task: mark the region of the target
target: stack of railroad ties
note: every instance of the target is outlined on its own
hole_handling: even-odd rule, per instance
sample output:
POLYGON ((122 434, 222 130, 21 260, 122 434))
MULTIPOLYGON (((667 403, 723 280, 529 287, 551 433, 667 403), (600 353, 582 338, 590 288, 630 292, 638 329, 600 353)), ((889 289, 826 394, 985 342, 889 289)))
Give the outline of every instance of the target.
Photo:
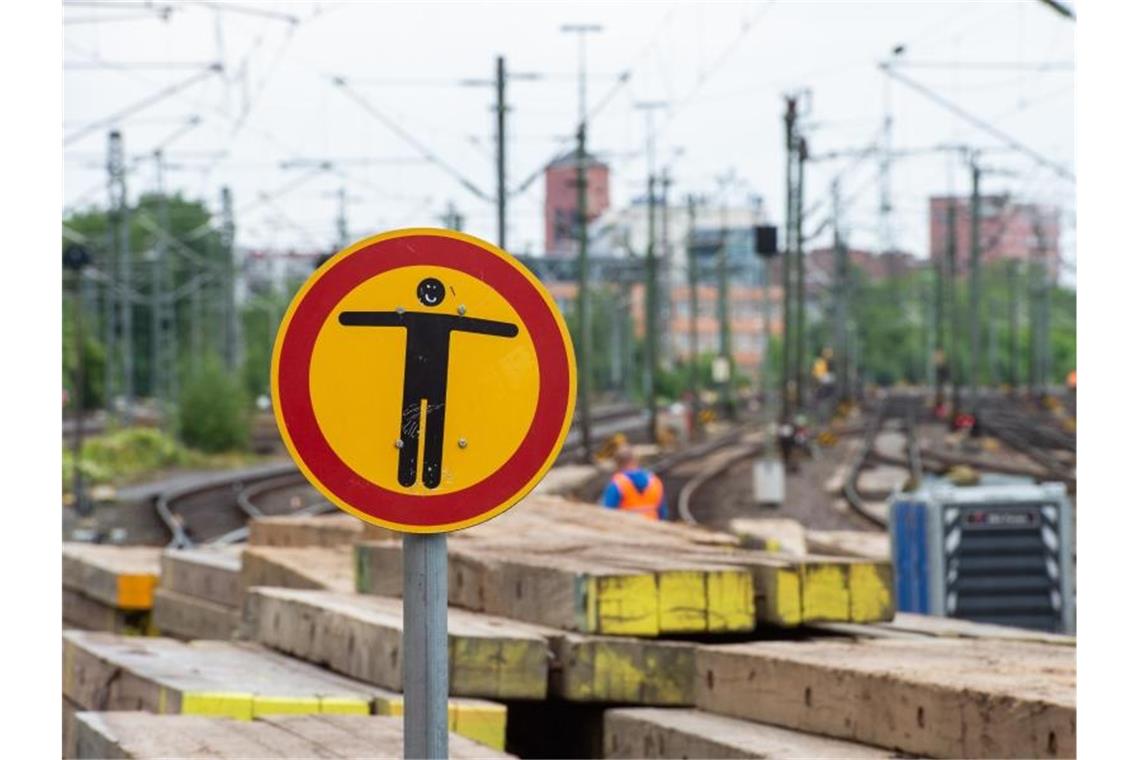
MULTIPOLYGON (((1075 755, 1075 664, 1072 638, 894 614, 890 565, 882 560, 783 554, 744 548, 734 536, 631 516, 549 496, 533 496, 493 521, 449 536, 449 638, 452 746, 454 756, 675 757, 888 757, 897 754, 949 757, 1066 757, 1075 755)), ((345 516, 264 518, 252 524, 248 548, 174 551, 67 545, 63 580, 74 600, 64 608, 64 749, 80 756, 336 756, 399 755, 400 719, 401 707, 402 545, 398 537, 345 516), (122 630, 127 623, 162 639, 76 629, 122 630), (145 608, 148 583, 154 588, 149 620, 145 608)))

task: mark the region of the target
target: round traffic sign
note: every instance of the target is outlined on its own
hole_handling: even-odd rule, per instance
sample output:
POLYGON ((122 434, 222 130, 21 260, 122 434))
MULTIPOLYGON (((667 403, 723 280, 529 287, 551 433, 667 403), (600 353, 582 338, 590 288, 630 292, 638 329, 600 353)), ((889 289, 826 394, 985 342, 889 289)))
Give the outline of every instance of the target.
POLYGON ((570 337, 555 304, 537 278, 511 256, 485 241, 450 230, 416 228, 389 232, 359 241, 332 257, 297 292, 279 327, 272 359, 271 380, 274 410, 286 446, 308 480, 337 506, 369 522, 404 532, 443 532, 471 526, 501 513, 522 498, 552 465, 570 426, 576 389, 575 361, 570 337))

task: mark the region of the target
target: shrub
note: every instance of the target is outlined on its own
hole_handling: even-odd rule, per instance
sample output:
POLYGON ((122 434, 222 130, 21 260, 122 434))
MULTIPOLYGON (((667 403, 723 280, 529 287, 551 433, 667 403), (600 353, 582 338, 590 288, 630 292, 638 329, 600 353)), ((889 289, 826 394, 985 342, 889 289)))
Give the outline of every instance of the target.
MULTIPOLYGON (((156 428, 130 427, 119 429, 113 429, 103 434, 88 438, 83 442, 81 466, 85 478, 89 484, 95 484, 131 480, 141 474, 194 463, 194 457, 168 435, 156 428)), ((63 478, 65 484, 71 484, 73 456, 69 441, 65 441, 63 453, 63 478)))
POLYGON ((188 445, 206 452, 217 452, 244 448, 248 444, 250 429, 249 405, 245 392, 239 379, 226 372, 217 361, 206 361, 193 370, 179 400, 179 425, 181 439, 188 445))

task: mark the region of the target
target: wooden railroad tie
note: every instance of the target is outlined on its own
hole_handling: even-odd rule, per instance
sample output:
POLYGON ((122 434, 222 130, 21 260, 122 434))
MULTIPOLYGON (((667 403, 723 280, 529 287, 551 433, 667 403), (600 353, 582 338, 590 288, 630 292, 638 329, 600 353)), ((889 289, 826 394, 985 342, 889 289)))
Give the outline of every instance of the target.
MULTIPOLYGON (((182 642, 165 638, 129 638, 100 632, 64 631, 64 698, 74 710, 139 710, 159 714, 204 715, 246 720, 280 714, 309 714, 394 715, 402 712, 403 698, 398 691, 348 678, 253 643, 209 641, 182 642)), ((506 706, 483 699, 457 699, 449 699, 449 720, 454 731, 501 750, 505 742, 506 706)))
POLYGON ((984 639, 962 641, 931 636, 923 638, 844 638, 794 642, 782 641, 706 646, 697 649, 697 707, 705 711, 873 745, 917 755, 941 757, 1072 757, 1075 753, 1075 648, 1027 641, 984 639))
MULTIPOLYGON (((695 644, 688 642, 582 635, 456 609, 449 610, 450 685, 453 694, 499 699, 541 699, 548 695, 575 702, 633 703, 655 705, 692 705, 694 700, 695 644)), ((254 588, 247 599, 246 618, 250 635, 261 643, 366 682, 397 689, 402 677, 400 643, 403 622, 399 600, 331 591, 254 588)))
POLYGON ((890 751, 854 743, 684 708, 637 708, 609 708, 604 715, 604 758, 762 758, 785 757, 842 758, 886 758, 894 756, 890 751))
MULTIPOLYGON (((401 719, 392 717, 316 714, 260 716, 248 722, 193 715, 153 715, 136 712, 78 712, 74 719, 74 751, 64 756, 87 758, 146 758, 163 757, 232 759, 258 757, 403 757, 403 727, 401 719)), ((512 756, 460 735, 454 730, 448 741, 451 756, 457 758, 507 758, 512 756)))
POLYGON ((64 542, 62 555, 63 615, 65 624, 101 630, 139 634, 153 633, 151 612, 154 602, 154 591, 159 575, 159 557, 161 549, 154 547, 128 547, 64 542))

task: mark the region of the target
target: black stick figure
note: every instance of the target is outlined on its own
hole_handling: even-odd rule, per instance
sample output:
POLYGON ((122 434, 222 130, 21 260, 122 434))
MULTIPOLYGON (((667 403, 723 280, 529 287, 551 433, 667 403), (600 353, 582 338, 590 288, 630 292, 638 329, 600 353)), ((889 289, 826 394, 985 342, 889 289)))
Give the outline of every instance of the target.
MULTIPOLYGON (((465 317, 460 306, 460 316, 403 311, 344 311, 339 314, 339 323, 345 326, 402 327, 406 329, 405 374, 403 392, 397 480, 401 486, 410 487, 416 483, 418 464, 418 445, 422 421, 424 440, 424 464, 422 480, 425 487, 433 489, 441 483, 445 411, 450 337, 452 332, 463 332, 511 338, 518 334, 518 326, 511 323, 465 317), (426 402, 425 419, 421 420, 421 405, 426 402)), ((444 286, 438 279, 429 277, 420 282, 417 288, 417 299, 430 309, 439 306, 446 296, 444 286)))

